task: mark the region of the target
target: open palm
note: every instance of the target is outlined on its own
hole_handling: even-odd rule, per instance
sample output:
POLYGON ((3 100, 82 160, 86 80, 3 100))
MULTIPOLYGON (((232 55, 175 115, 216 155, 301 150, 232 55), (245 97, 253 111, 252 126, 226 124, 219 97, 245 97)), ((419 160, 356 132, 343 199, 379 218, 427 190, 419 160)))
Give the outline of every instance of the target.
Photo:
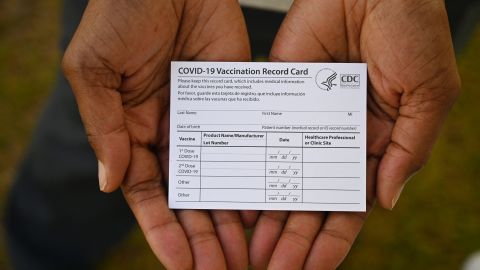
POLYGON ((154 252, 168 269, 206 268, 211 269, 245 269, 248 263, 247 246, 239 213, 231 211, 205 211, 188 210, 172 211, 167 206, 165 183, 168 173, 168 141, 170 60, 186 60, 249 61, 250 52, 244 20, 238 3, 232 0, 198 1, 126 1, 96 0, 90 1, 77 31, 64 57, 64 69, 74 91, 89 140, 99 160, 100 189, 109 193, 121 185, 126 199, 129 204, 154 252))
MULTIPOLYGON (((459 82, 445 9, 443 1, 394 0, 390 1, 344 0, 296 0, 283 23, 274 43, 271 53, 271 61, 342 62, 366 62, 368 66, 367 165, 367 197, 370 210, 376 197, 383 208, 393 209, 407 179, 425 164, 443 122, 459 91, 459 82)), ((258 268, 285 269, 332 269, 338 266, 348 252, 368 213, 351 213, 333 212, 329 213, 275 212, 266 211, 259 217, 252 241, 250 255, 253 265, 258 268)))

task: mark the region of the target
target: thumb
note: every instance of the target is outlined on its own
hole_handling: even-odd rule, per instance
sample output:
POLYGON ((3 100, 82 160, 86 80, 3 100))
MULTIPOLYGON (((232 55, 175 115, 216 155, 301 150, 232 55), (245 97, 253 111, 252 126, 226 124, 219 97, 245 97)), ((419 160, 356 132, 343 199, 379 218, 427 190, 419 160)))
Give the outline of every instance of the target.
POLYGON ((338 29, 343 29, 345 25, 344 17, 338 15, 343 13, 343 1, 335 1, 295 0, 287 14, 274 40, 270 54, 270 61, 295 62, 342 62, 346 61, 346 38, 342 31, 338 31, 338 29))
POLYGON ((445 119, 458 94, 459 88, 459 78, 453 73, 451 83, 442 87, 427 89, 418 89, 407 98, 408 102, 400 107, 400 114, 396 120, 392 133, 391 140, 381 161, 378 168, 377 191, 378 200, 381 206, 387 209, 393 209, 399 198, 406 183, 414 174, 424 166, 428 158, 445 119), (433 97, 429 100, 425 97, 433 97))
POLYGON ((107 192, 111 192, 118 188, 122 182, 130 160, 130 144, 129 135, 125 125, 122 102, 120 94, 117 90, 121 82, 121 76, 110 69, 99 60, 87 53, 83 53, 78 47, 74 39, 64 55, 62 66, 65 74, 72 87, 79 109, 82 120, 85 127, 89 142, 94 150, 98 161, 99 186, 102 191, 107 192))

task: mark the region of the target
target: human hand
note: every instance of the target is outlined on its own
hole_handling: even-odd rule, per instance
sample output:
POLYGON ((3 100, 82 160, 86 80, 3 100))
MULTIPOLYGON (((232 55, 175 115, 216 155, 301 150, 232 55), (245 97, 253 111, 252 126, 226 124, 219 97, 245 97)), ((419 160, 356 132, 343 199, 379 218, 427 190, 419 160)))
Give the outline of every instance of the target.
POLYGON ((229 211, 208 211, 185 210, 173 211, 168 208, 165 188, 168 177, 169 70, 171 60, 206 60, 249 61, 250 51, 244 20, 238 3, 233 0, 196 1, 192 0, 158 1, 94 0, 89 2, 81 22, 64 57, 63 64, 65 73, 72 86, 89 140, 99 161, 99 171, 100 189, 105 192, 112 192, 121 185, 125 197, 156 256, 169 269, 207 268, 212 269, 246 269, 248 262, 247 245, 239 212, 229 211))
MULTIPOLYGON (((459 81, 444 3, 439 0, 430 1, 408 0, 376 1, 296 0, 283 23, 274 43, 271 53, 271 61, 367 62, 369 82, 368 90, 367 135, 367 201, 370 209, 376 195, 381 206, 388 209, 393 208, 408 178, 425 164, 444 120, 459 91, 459 81)), ((343 261, 367 216, 368 213, 355 213, 333 212, 328 213, 276 212, 263 212, 259 218, 254 232, 250 250, 251 263, 257 268, 288 269, 334 269, 343 261)))

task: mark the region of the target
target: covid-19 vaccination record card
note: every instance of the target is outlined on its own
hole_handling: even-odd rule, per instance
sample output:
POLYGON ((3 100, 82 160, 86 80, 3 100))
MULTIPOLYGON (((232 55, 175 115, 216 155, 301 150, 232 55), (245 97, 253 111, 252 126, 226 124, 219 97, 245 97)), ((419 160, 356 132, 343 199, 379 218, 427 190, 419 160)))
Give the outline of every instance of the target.
POLYGON ((169 207, 175 209, 239 209, 329 211, 366 211, 366 123, 367 65, 360 63, 280 63, 258 62, 171 62, 170 142, 169 179, 169 207))

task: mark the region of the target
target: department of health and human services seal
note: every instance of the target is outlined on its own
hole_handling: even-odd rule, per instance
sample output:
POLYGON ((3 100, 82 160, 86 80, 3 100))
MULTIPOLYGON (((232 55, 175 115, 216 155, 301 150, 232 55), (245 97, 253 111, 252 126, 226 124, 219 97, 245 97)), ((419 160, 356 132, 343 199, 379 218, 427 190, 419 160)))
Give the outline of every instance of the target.
POLYGON ((323 90, 328 91, 332 90, 332 86, 337 86, 336 81, 337 76, 337 72, 329 68, 322 68, 317 74, 315 79, 318 87, 323 90))

